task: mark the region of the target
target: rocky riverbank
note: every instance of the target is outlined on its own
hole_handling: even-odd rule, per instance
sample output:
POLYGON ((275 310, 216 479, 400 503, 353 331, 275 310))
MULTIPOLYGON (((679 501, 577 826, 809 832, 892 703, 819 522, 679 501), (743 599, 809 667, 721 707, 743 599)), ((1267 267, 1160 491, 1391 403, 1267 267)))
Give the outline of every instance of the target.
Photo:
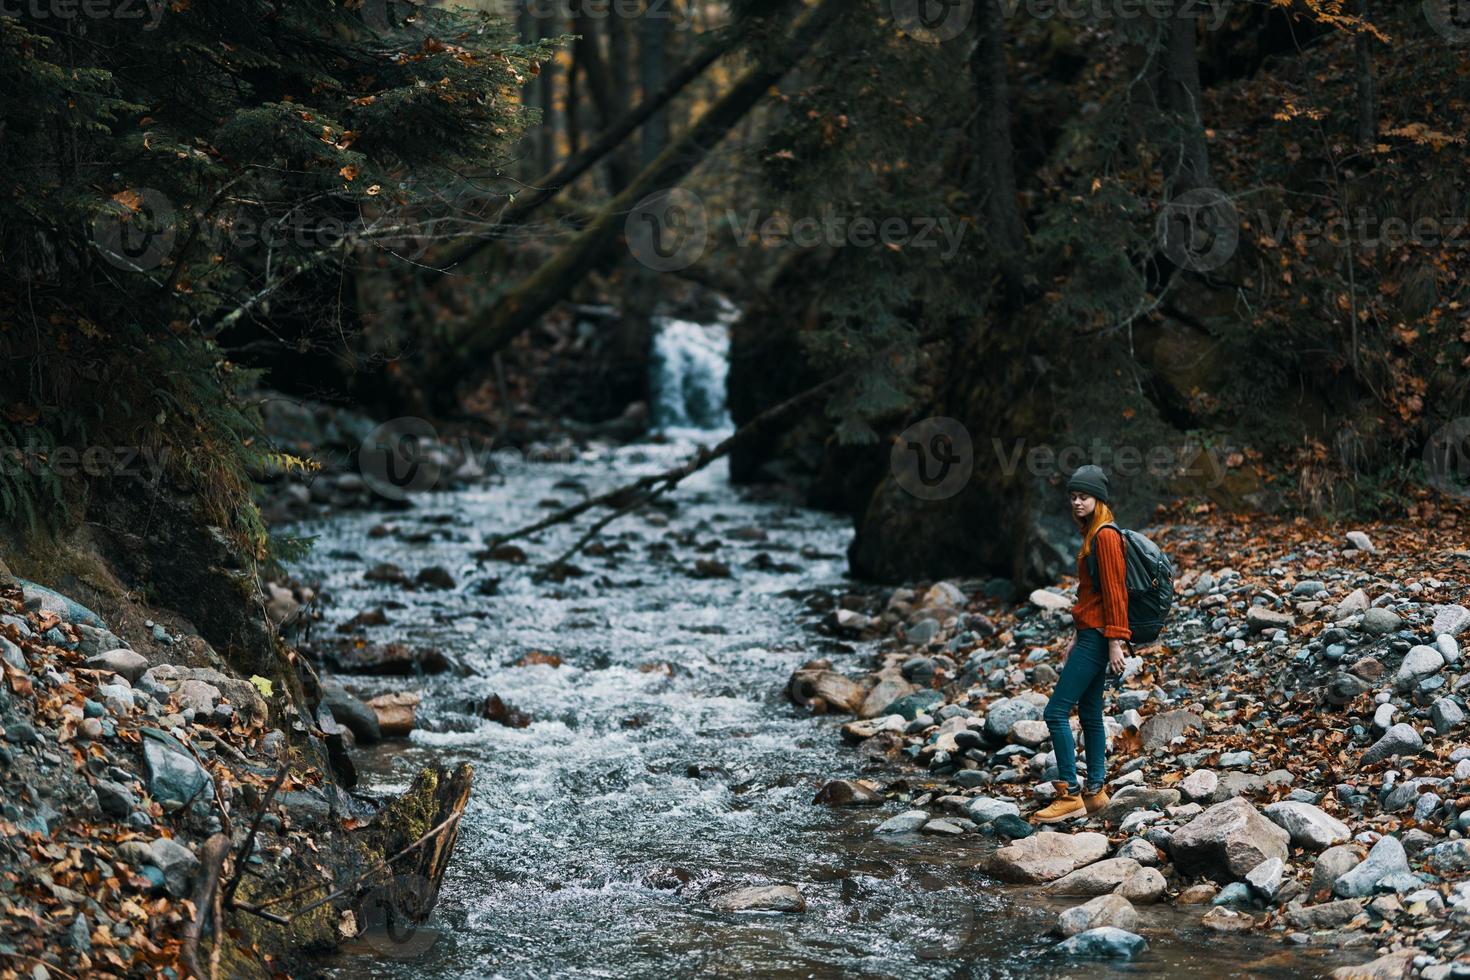
POLYGON ((1470 633, 1466 602, 1470 560, 1456 517, 1436 512, 1430 520, 1350 531, 1302 525, 1177 517, 1154 534, 1178 566, 1178 606, 1160 643, 1131 660, 1122 690, 1107 693, 1110 804, 1092 816, 1043 829, 1026 819, 1052 797, 1056 768, 1042 714, 1068 636, 1075 577, 1013 604, 1004 580, 943 582, 842 598, 823 628, 841 637, 878 641, 871 669, 857 676, 825 659, 809 662, 790 679, 788 694, 814 711, 854 713, 840 733, 879 770, 907 760, 919 771, 900 780, 836 781, 821 789, 817 803, 897 807, 873 832, 892 842, 918 833, 976 838, 984 869, 1040 898, 1077 900, 1055 922, 1062 954, 1133 958, 1147 950, 1146 907, 1169 904, 1213 931, 1278 936, 1283 943, 1360 952, 1364 966, 1338 969, 1337 976, 1470 977, 1470 730, 1464 723, 1470 674, 1460 650, 1470 633))
POLYGON ((352 793, 348 738, 334 721, 310 667, 284 647, 280 656, 295 669, 242 677, 179 617, 121 600, 106 618, 60 593, 12 576, 0 563, 0 785, 4 785, 0 827, 0 976, 273 976, 310 971, 310 958, 369 929, 391 927, 383 913, 424 917, 431 906, 469 789, 470 772, 426 768, 402 797, 383 800, 352 793))

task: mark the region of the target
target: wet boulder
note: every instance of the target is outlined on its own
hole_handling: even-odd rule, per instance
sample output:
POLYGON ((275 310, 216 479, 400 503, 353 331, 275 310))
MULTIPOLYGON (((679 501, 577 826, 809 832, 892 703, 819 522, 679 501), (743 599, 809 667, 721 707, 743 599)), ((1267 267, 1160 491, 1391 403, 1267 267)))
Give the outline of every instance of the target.
POLYGON ((1109 851, 1109 842, 1103 834, 1089 832, 1070 834, 1042 831, 999 849, 992 854, 989 863, 990 872, 1003 880, 1015 883, 1040 883, 1056 880, 1078 868, 1102 859, 1109 851))
POLYGON ((813 799, 814 804, 832 807, 866 806, 881 805, 883 798, 875 789, 862 782, 846 780, 831 780, 822 786, 813 799))
POLYGON ((172 736, 158 729, 145 727, 139 730, 144 736, 143 743, 146 783, 150 795, 169 809, 176 809, 194 801, 209 800, 214 792, 212 778, 199 764, 188 750, 172 736))
POLYGON ((791 885, 765 885, 740 888, 715 896, 711 901, 711 907, 721 912, 764 912, 801 913, 806 910, 806 902, 799 889, 791 885))
POLYGON ((200 866, 199 860, 189 848, 170 838, 158 838, 149 845, 150 862, 162 872, 167 890, 173 897, 184 897, 188 895, 191 883, 200 866))
POLYGON ((1172 835, 1169 845, 1176 864, 1184 873, 1205 873, 1234 880, 1240 880, 1257 865, 1272 857, 1287 859, 1290 838, 1287 832, 1260 814, 1250 802, 1240 797, 1235 797, 1210 807, 1172 835))
POLYGON ((860 683, 836 671, 828 669, 803 669, 794 672, 787 686, 788 695, 792 701, 804 707, 812 708, 819 701, 828 708, 845 713, 856 713, 861 707, 868 693, 860 683))
POLYGON ((1086 930, 1063 941, 1056 947, 1058 953, 1069 957, 1085 959, 1130 959, 1147 950, 1147 942, 1140 936, 1128 930, 1106 926, 1086 930))
POLYGON ((383 737, 376 713, 366 704, 348 692, 341 684, 328 681, 322 684, 322 702, 337 722, 350 730, 358 744, 369 745, 378 743, 383 737))
POLYGON ((1095 897, 1083 904, 1066 910, 1058 917, 1057 931, 1068 937, 1093 929, 1107 926, 1131 931, 1137 927, 1138 913, 1127 899, 1117 895, 1106 894, 1095 897))
POLYGON ((1351 830, 1346 824, 1314 805, 1305 802, 1285 800, 1270 804, 1263 811, 1265 816, 1287 831, 1293 845, 1317 852, 1351 838, 1351 830))
POLYGON ((376 716, 381 734, 386 738, 394 738, 407 737, 416 727, 416 712, 423 696, 417 692, 393 692, 376 696, 368 701, 367 705, 376 716))

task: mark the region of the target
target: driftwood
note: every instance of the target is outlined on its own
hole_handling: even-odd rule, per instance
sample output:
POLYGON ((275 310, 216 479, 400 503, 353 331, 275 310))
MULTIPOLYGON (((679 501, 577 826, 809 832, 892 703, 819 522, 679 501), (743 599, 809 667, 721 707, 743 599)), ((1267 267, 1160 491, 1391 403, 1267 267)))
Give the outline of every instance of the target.
POLYGON ((214 975, 218 967, 218 954, 222 930, 220 918, 221 899, 219 888, 225 861, 231 849, 231 838, 227 834, 219 833, 211 836, 201 848, 201 869, 191 901, 195 909, 195 916, 183 927, 180 960, 188 976, 203 980, 214 975), (211 969, 207 974, 199 965, 199 942, 203 933, 206 917, 212 917, 215 937, 214 948, 210 958, 211 969))
MULTIPOLYGON (((488 539, 486 551, 557 525, 568 522, 595 508, 612 507, 612 512, 596 521, 573 546, 539 571, 536 577, 543 578, 552 575, 608 525, 613 521, 676 487, 684 479, 729 453, 743 441, 847 381, 869 366, 865 362, 853 366, 761 412, 712 448, 701 446, 688 460, 668 470, 645 476, 607 492, 581 501, 531 524, 488 539)), ((934 331, 912 340, 913 346, 921 346, 944 338, 948 331, 934 331)), ((895 344, 877 353, 874 360, 890 356, 903 346, 895 344)))

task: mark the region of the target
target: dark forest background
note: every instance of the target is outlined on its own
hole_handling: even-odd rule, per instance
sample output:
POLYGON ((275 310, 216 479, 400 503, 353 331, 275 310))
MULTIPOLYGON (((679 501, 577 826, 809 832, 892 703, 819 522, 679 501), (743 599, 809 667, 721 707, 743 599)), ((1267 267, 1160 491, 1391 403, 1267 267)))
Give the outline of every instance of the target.
MULTIPOLYGON (((1039 583, 1066 563, 1068 533, 1052 471, 997 463, 1019 447, 1126 446, 1166 452, 1169 467, 1114 476, 1122 519, 1142 523, 1167 500, 1227 511, 1380 516, 1433 506, 1470 398, 1466 128, 1470 34, 1451 4, 1288 2, 1097 4, 825 0, 467 3, 177 0, 163 6, 29 7, 0 15, 0 389, 0 516, 11 525, 9 556, 84 528, 126 551, 128 523, 159 502, 144 481, 110 472, 66 476, 47 464, 92 447, 136 447, 166 461, 167 511, 186 541, 207 542, 247 570, 274 555, 255 489, 270 473, 307 464, 263 435, 258 392, 269 389, 391 417, 415 414, 514 444, 549 430, 645 417, 654 317, 711 318, 725 299, 744 313, 733 329, 729 397, 736 424, 842 371, 845 382, 735 451, 735 479, 791 483, 808 503, 852 514, 854 572, 881 580, 988 570, 1039 583), (975 473, 961 492, 936 502, 906 492, 889 464, 894 437, 928 415, 958 419, 975 444, 975 473), (790 241, 802 218, 839 231, 790 241)), ((189 580, 160 557, 147 574, 189 580)))

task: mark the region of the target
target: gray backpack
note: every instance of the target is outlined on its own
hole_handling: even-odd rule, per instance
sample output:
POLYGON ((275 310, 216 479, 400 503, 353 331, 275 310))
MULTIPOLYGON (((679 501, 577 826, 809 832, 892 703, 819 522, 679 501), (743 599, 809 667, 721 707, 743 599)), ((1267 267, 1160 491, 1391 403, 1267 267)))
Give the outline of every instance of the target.
MULTIPOLYGON (((1171 611, 1174 600, 1174 567, 1165 553, 1150 539, 1137 531, 1119 528, 1114 522, 1102 526, 1115 528, 1122 537, 1126 569, 1125 580, 1128 596, 1129 627, 1134 645, 1151 643, 1159 637, 1171 611)), ((1095 546, 1088 556, 1088 570, 1093 582, 1101 589, 1095 546)))

